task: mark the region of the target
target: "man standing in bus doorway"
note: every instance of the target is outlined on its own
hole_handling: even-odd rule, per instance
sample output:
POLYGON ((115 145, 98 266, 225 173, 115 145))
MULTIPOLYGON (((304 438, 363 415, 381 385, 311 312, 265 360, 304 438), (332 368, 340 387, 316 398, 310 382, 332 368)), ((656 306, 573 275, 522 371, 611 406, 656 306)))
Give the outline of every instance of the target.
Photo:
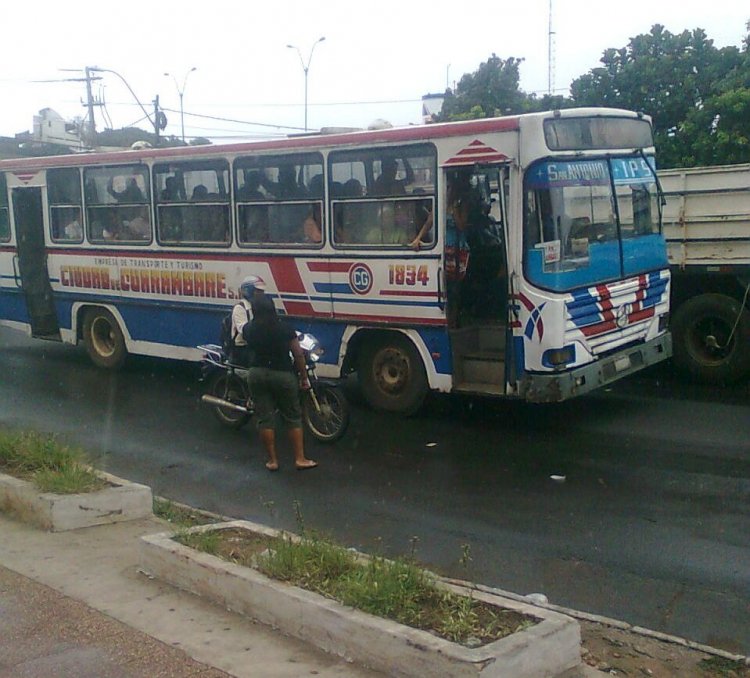
MULTIPOLYGON (((462 283, 467 273, 470 250, 467 235, 469 224, 471 197, 470 170, 457 170, 448 175, 445 246, 444 247, 444 267, 447 286, 447 318, 449 327, 454 328, 458 326, 462 283)), ((434 218, 430 210, 416 237, 408 244, 411 248, 418 251, 426 234, 433 228, 434 218)))
POLYGON ((467 234, 470 225, 469 221, 471 192, 471 186, 470 182, 471 174, 469 170, 457 170, 448 176, 448 194, 447 203, 444 270, 445 270, 447 293, 447 313, 448 327, 453 328, 458 327, 461 308, 461 296, 462 284, 466 276, 469 260, 470 249, 467 234))
POLYGON ((260 276, 250 275, 243 280, 239 288, 240 300, 234 307, 232 311, 232 336, 234 340, 234 349, 231 357, 232 361, 243 366, 248 366, 250 357, 247 343, 243 335, 243 328, 253 319, 252 303, 265 294, 266 285, 260 276))

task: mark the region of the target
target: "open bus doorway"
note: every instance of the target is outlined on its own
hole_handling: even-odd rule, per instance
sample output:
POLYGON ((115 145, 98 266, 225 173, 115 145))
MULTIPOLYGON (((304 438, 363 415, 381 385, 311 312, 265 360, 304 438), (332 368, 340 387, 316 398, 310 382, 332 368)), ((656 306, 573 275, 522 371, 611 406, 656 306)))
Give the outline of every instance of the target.
POLYGON ((476 166, 445 170, 448 188, 446 215, 445 262, 447 291, 446 310, 450 331, 454 370, 453 389, 458 391, 497 395, 506 394, 506 361, 508 298, 508 274, 505 230, 508 165, 476 166))
POLYGON ((53 295, 48 273, 44 229, 42 189, 37 187, 12 189, 13 211, 17 243, 18 261, 18 271, 20 278, 20 285, 26 300, 32 337, 60 340, 58 319, 53 300, 53 295))

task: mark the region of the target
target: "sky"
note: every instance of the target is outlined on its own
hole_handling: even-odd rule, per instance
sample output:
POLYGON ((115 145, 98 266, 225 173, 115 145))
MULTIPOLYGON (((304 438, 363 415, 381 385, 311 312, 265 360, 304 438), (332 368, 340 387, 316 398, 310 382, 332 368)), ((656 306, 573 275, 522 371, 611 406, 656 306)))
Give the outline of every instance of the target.
MULTIPOLYGON (((307 70, 309 129, 340 126, 364 127, 383 119, 396 126, 421 122, 421 96, 443 91, 492 56, 521 58, 521 90, 543 94, 549 90, 550 0, 494 1, 325 0, 302 2, 297 0, 189 2, 130 0, 121 3, 38 1, 34 3, 3 3, 3 38, 0 42, 0 137, 31 130, 34 115, 42 108, 52 108, 67 119, 84 116, 85 83, 65 80, 83 77, 85 66, 115 71, 129 84, 132 94, 115 74, 103 71, 93 93, 105 101, 109 123, 97 107, 96 129, 134 125, 150 129, 136 98, 151 112, 157 94, 169 120, 165 133, 181 136, 180 90, 186 137, 206 136, 216 141, 241 137, 265 138, 303 131, 305 124, 305 66, 307 70)), ((630 38, 660 23, 673 33, 702 27, 717 47, 741 44, 750 15, 750 5, 739 0, 628 0, 624 2, 578 0, 552 0, 553 63, 552 89, 565 95, 572 80, 597 66, 605 48, 626 46, 630 38)))

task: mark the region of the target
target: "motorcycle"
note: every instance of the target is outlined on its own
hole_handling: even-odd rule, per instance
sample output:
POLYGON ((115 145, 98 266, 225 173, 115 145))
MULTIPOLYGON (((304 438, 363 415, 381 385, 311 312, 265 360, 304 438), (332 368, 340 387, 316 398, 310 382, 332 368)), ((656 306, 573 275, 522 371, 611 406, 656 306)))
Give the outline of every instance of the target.
MULTIPOLYGON (((206 344, 197 347, 204 353, 201 364, 202 380, 206 385, 206 392, 201 397, 201 401, 211 407, 214 415, 221 424, 229 428, 238 429, 247 424, 253 415, 253 404, 247 381, 247 368, 232 362, 220 345, 206 344)), ((318 378, 314 367, 324 351, 314 335, 298 333, 297 337, 304 353, 307 375, 312 388, 301 392, 302 416, 303 422, 310 433, 318 440, 325 443, 333 443, 343 436, 349 424, 350 410, 348 402, 336 382, 318 378)))

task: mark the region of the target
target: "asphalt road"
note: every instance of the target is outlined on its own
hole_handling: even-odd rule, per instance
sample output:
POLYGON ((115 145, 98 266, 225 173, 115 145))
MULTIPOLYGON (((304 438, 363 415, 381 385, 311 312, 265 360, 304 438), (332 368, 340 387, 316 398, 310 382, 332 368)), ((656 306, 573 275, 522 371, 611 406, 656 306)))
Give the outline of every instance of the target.
POLYGON ((685 384, 663 368, 639 375, 595 395, 553 407, 436 396, 418 417, 403 420, 369 410, 360 403, 352 383, 346 389, 355 401, 351 429, 339 444, 326 447, 308 439, 308 455, 321 463, 317 470, 294 472, 288 448, 280 444, 281 473, 268 474, 252 427, 236 432, 222 429, 198 402, 197 365, 133 358, 122 372, 110 373, 94 369, 81 349, 26 339, 23 335, 0 327, 0 424, 52 431, 88 448, 100 468, 151 486, 156 494, 220 513, 298 530, 301 522, 355 547, 390 555, 411 553, 437 571, 521 593, 542 592, 555 604, 601 614, 750 655, 750 384, 716 390, 685 384))

